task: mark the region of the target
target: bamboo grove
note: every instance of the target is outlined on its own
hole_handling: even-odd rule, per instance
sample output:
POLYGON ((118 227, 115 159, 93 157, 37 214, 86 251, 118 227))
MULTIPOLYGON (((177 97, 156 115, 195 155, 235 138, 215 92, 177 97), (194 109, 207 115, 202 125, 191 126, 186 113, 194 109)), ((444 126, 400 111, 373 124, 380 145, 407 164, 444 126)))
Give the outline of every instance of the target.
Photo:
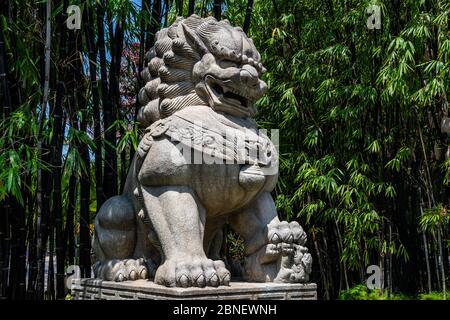
MULTIPOLYGON (((228 20, 248 32, 261 52, 267 73, 263 76, 269 87, 268 93, 258 103, 258 122, 263 128, 280 130, 280 179, 274 196, 281 216, 303 224, 309 236, 308 245, 314 259, 312 280, 318 284, 320 298, 336 300, 341 292, 365 282, 368 265, 380 266, 384 293, 403 292, 411 296, 434 291, 447 292, 450 268, 449 245, 450 164, 448 103, 450 51, 450 0, 337 1, 333 0, 196 0, 64 0, 34 1, 0 0, 0 105, 2 109, 0 127, 0 297, 8 299, 62 299, 66 296, 65 281, 67 266, 78 265, 83 277, 91 277, 90 247, 93 221, 97 210, 106 199, 121 192, 141 131, 135 120, 138 108, 137 92, 143 84, 140 75, 145 63, 145 54, 153 44, 156 31, 177 19, 194 13, 228 20), (381 9, 381 28, 369 29, 366 23, 370 15, 366 9, 375 4, 381 9), (68 5, 77 5, 82 9, 80 29, 68 27, 68 5)), ((230 259, 241 258, 241 240, 230 232, 226 252, 230 259)))

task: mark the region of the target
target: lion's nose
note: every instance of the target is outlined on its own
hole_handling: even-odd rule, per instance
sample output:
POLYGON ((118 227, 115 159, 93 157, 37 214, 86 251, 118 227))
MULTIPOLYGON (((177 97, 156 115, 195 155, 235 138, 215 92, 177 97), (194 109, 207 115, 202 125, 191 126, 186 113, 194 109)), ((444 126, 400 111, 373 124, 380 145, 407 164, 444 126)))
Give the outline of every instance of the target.
POLYGON ((247 64, 242 67, 242 68, 240 72, 241 81, 249 86, 253 86, 252 87, 257 85, 259 81, 258 73, 256 69, 252 66, 247 64))

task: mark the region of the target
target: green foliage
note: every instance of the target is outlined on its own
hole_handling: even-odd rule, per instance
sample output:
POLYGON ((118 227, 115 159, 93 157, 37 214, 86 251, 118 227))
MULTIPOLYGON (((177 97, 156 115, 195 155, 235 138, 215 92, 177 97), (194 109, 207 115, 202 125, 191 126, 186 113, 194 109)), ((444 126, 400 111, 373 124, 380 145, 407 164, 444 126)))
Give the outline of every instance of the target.
MULTIPOLYGON (((424 248, 429 248, 429 263, 439 256, 438 241, 449 244, 448 185, 450 174, 450 159, 444 159, 449 137, 440 131, 441 120, 448 115, 448 97, 450 77, 449 1, 325 0, 260 0, 255 2, 249 34, 262 55, 262 61, 268 71, 262 76, 268 85, 268 93, 257 102, 259 125, 265 129, 280 129, 280 178, 274 194, 281 218, 300 221, 309 235, 308 245, 314 256, 314 279, 329 297, 337 296, 339 289, 333 286, 347 287, 363 282, 365 267, 370 264, 385 264, 383 270, 390 275, 394 287, 404 285, 423 276, 424 248), (370 4, 380 5, 382 13, 382 29, 367 30, 367 9, 370 4), (408 275, 405 266, 418 261, 417 274, 408 275), (419 231, 430 237, 420 245, 419 231)), ((95 85, 90 82, 87 61, 87 32, 74 33, 66 30, 66 48, 61 48, 57 19, 63 10, 62 3, 52 10, 51 84, 48 105, 42 111, 43 79, 44 20, 45 2, 32 4, 11 0, 18 17, 0 16, 5 42, 5 61, 8 82, 20 88, 20 94, 13 92, 13 111, 0 121, 0 202, 12 196, 17 199, 30 221, 21 220, 33 229, 30 237, 37 236, 39 229, 35 208, 38 171, 53 173, 59 162, 48 163, 59 134, 63 141, 62 174, 61 186, 45 186, 48 211, 53 208, 62 193, 62 228, 66 222, 71 177, 75 177, 75 225, 80 226, 81 199, 79 182, 88 177, 90 195, 88 212, 98 209, 96 196, 114 181, 96 181, 96 172, 117 174, 114 184, 122 182, 130 161, 129 157, 137 147, 140 132, 134 121, 135 107, 126 108, 118 103, 112 121, 106 125, 104 100, 99 105, 100 134, 94 137, 95 117, 93 95, 95 85), (65 80, 63 108, 63 132, 54 132, 55 84, 65 80), (86 68, 73 70, 79 58, 86 68), (37 150, 40 143, 44 144, 42 158, 37 150), (103 159, 98 165, 94 163, 96 154, 103 159), (113 143, 104 139, 111 134, 113 143), (66 50, 69 57, 59 56, 66 50), (79 71, 80 79, 72 79, 79 71)), ((150 14, 141 9, 135 1, 113 0, 105 2, 105 47, 107 60, 104 67, 96 60, 100 101, 103 94, 102 71, 110 87, 113 81, 112 55, 122 37, 111 37, 120 26, 123 31, 124 48, 128 48, 149 31, 150 14)), ((224 0, 222 17, 234 24, 242 27, 248 0, 224 0)), ((403 297, 369 290, 362 285, 341 293, 341 299, 390 299, 403 297)), ((244 251, 242 239, 230 232, 227 236, 230 255, 242 261, 244 251)), ((166 9, 162 0, 163 8, 160 22, 163 26, 175 21, 178 11, 172 0, 166 9)), ((195 12, 202 16, 212 15, 213 0, 195 1, 195 12)), ((90 11, 95 22, 99 1, 73 1, 90 11)), ((136 89, 135 77, 116 76, 132 91, 136 89)), ((136 62, 129 57, 120 57, 127 60, 127 76, 136 71, 136 62)), ((99 40, 97 23, 92 23, 93 41, 99 40)), ((433 277, 433 290, 439 287, 433 277)), ((435 297, 434 293, 419 298, 435 297)), ((187 15, 187 0, 183 13, 187 15)))
POLYGON ((425 210, 424 214, 420 218, 419 222, 421 227, 423 231, 435 231, 442 226, 448 226, 450 222, 450 216, 447 211, 447 210, 442 204, 438 204, 437 207, 425 210))
MULTIPOLYGON (((444 300, 444 296, 443 292, 438 292, 434 291, 430 293, 422 293, 418 295, 418 299, 421 300, 444 300)), ((447 291, 446 296, 446 300, 450 300, 450 291, 447 291)))
POLYGON ((21 109, 14 112, 0 122, 0 131, 2 134, 0 138, 0 200, 3 200, 8 194, 15 196, 18 201, 23 205, 23 187, 30 188, 34 186, 23 186, 22 177, 27 173, 36 175, 38 167, 48 170, 48 165, 39 160, 37 153, 36 142, 35 137, 39 128, 34 120, 23 110, 21 109))
POLYGON ((381 290, 375 289, 371 290, 366 287, 368 286, 361 284, 353 287, 348 290, 342 291, 339 295, 339 300, 407 300, 411 298, 401 293, 397 293, 389 294, 385 289, 383 293, 381 290))
POLYGON ((227 234, 228 255, 233 259, 235 259, 238 261, 244 261, 244 243, 241 237, 240 237, 235 233, 231 231, 227 234))
POLYGON ((119 120, 113 125, 119 127, 123 133, 118 142, 116 147, 118 155, 124 151, 131 149, 136 150, 138 146, 139 140, 139 122, 129 124, 131 123, 127 122, 129 121, 119 120))
MULTIPOLYGON (((250 34, 261 52, 263 62, 268 71, 264 76, 269 88, 266 96, 258 101, 259 122, 265 129, 276 128, 280 130, 280 177, 276 192, 276 204, 281 214, 290 219, 297 219, 310 230, 310 244, 324 260, 333 259, 328 252, 334 245, 338 253, 339 269, 354 281, 363 281, 363 276, 358 276, 358 271, 372 263, 383 264, 388 256, 394 264, 408 264, 411 256, 424 256, 423 251, 417 253, 411 234, 419 241, 417 230, 428 232, 439 222, 443 228, 443 242, 448 238, 448 217, 426 211, 422 218, 420 206, 434 208, 438 202, 448 205, 445 189, 450 171, 450 162, 439 155, 436 148, 447 149, 447 137, 440 132, 440 121, 448 112, 447 93, 450 87, 449 63, 450 51, 448 13, 449 1, 309 1, 256 1, 253 15, 253 27, 250 34), (382 18, 380 30, 368 30, 366 26, 368 15, 366 10, 371 3, 381 6, 382 18)), ((323 288, 331 286, 323 276, 327 266, 321 266, 323 288)), ((402 276, 394 280, 407 285, 402 276)), ((333 267, 328 272, 336 272, 333 267)))
MULTIPOLYGON (((359 284, 347 290, 341 291, 339 295, 339 300, 444 300, 444 294, 440 292, 433 291, 429 293, 421 293, 416 296, 412 296, 401 293, 394 293, 390 294, 385 290, 381 290, 375 289, 371 290, 367 288, 367 286, 363 284, 359 284)), ((446 296, 446 299, 449 300, 449 291, 446 296)))

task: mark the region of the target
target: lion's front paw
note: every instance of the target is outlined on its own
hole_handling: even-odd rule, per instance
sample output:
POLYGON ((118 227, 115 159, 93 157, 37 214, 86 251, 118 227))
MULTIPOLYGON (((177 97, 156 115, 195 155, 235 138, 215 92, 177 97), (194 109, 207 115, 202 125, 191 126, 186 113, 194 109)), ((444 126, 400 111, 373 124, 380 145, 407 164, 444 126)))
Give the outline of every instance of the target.
POLYGON ((301 226, 296 222, 289 222, 283 221, 281 222, 274 222, 268 225, 268 243, 265 249, 265 254, 263 258, 263 263, 267 263, 273 261, 277 259, 282 255, 292 255, 294 252, 294 245, 304 245, 306 242, 306 234, 301 226))
POLYGON ((231 278, 230 272, 225 267, 224 262, 219 260, 215 261, 205 258, 186 257, 183 259, 170 259, 165 261, 158 269, 155 276, 155 283, 171 287, 202 287, 209 286, 216 287, 220 285, 228 285, 231 278))
POLYGON ((293 249, 293 244, 302 245, 306 244, 306 234, 303 229, 298 222, 294 221, 292 222, 282 221, 280 222, 273 222, 268 225, 268 233, 269 243, 277 245, 284 244, 284 246, 278 246, 282 249, 283 247, 287 247, 290 249, 290 253, 293 249))
POLYGON ((122 281, 131 280, 146 279, 154 273, 154 269, 149 272, 150 266, 142 259, 127 259, 123 260, 115 259, 110 260, 97 262, 94 266, 94 272, 96 277, 104 280, 122 282, 122 281))

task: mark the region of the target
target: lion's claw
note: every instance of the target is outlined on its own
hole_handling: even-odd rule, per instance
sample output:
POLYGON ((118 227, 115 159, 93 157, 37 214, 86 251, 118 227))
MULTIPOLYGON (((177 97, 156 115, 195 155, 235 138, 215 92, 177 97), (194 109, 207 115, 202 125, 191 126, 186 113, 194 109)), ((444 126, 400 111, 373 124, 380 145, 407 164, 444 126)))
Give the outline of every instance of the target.
POLYGON ((98 262, 94 265, 94 273, 96 277, 106 280, 111 281, 121 282, 129 280, 147 279, 149 274, 148 269, 148 263, 145 262, 144 259, 127 259, 123 260, 115 259, 110 260, 98 262))
POLYGON ((271 262, 276 259, 281 255, 292 255, 294 252, 294 245, 304 245, 306 242, 306 234, 301 226, 295 221, 290 223, 283 221, 281 222, 274 222, 268 225, 268 242, 265 248, 265 255, 262 259, 262 262, 265 263, 271 262))
MULTIPOLYGON (((287 244, 293 244, 304 245, 307 239, 306 234, 303 229, 298 222, 294 221, 289 223, 285 221, 280 222, 274 222, 268 225, 268 235, 269 243, 274 244, 282 243, 287 244)), ((290 246, 286 246, 287 249, 290 249, 290 246)))
POLYGON ((156 283, 170 287, 202 287, 209 286, 216 287, 222 285, 228 285, 231 277, 230 272, 225 267, 224 263, 219 260, 215 261, 205 258, 184 259, 182 260, 172 259, 166 260, 158 269, 156 273, 155 280, 156 283))

